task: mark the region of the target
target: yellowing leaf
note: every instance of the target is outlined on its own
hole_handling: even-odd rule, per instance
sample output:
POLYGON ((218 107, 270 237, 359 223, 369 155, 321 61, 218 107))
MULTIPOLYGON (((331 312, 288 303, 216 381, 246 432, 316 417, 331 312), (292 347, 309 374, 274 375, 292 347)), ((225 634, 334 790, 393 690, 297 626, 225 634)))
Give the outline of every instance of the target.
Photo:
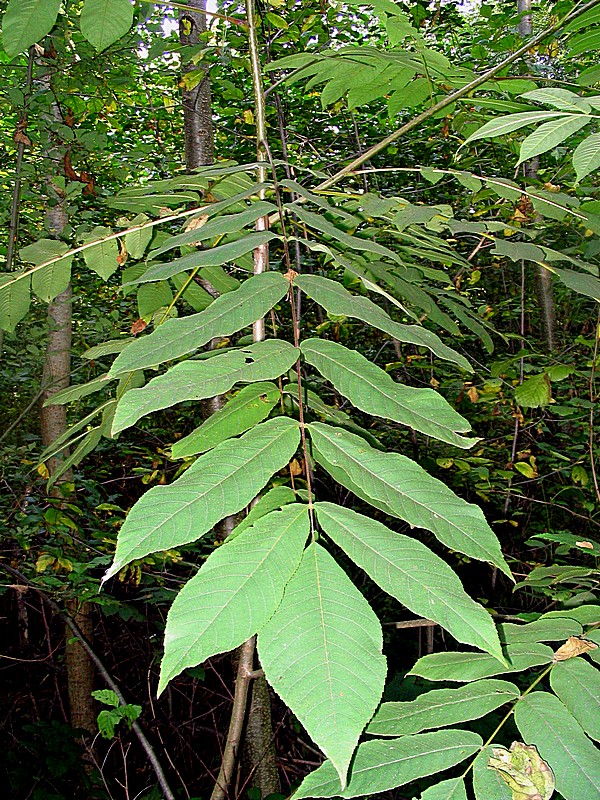
POLYGON ((519 742, 513 742, 509 750, 503 747, 492 746, 493 756, 489 756, 488 767, 496 771, 511 790, 513 800, 550 800, 555 788, 554 775, 549 765, 540 756, 535 746, 529 746, 519 742))
POLYGON ((254 124, 254 115, 252 111, 253 110, 248 109, 243 112, 243 118, 245 123, 248 124, 254 124))

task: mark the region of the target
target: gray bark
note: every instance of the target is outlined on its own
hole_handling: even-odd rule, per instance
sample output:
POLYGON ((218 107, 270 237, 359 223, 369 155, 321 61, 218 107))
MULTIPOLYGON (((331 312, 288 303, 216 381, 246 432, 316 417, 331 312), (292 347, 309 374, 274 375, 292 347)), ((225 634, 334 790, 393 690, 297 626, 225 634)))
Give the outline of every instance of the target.
MULTIPOLYGON (((183 88, 182 99, 184 118, 185 152, 186 167, 189 173, 201 166, 212 164, 214 157, 214 141, 212 117, 210 83, 207 69, 205 69, 205 76, 196 87, 190 90, 183 88)), ((196 8, 197 12, 187 10, 179 12, 179 33, 181 45, 199 45, 201 34, 207 30, 206 17, 206 0, 187 0, 186 5, 196 8)), ((188 60, 182 67, 183 76, 199 68, 188 60)))
MULTIPOLYGON (((536 293, 542 316, 542 321, 547 351, 552 352, 557 348, 556 333, 556 310, 553 286, 552 274, 542 266, 536 266, 536 293)), ((531 10, 531 0, 517 0, 517 10, 522 15, 519 24, 519 32, 523 38, 531 37, 533 30, 531 10)), ((536 157, 525 163, 525 176, 536 180, 539 164, 539 158, 536 157)))

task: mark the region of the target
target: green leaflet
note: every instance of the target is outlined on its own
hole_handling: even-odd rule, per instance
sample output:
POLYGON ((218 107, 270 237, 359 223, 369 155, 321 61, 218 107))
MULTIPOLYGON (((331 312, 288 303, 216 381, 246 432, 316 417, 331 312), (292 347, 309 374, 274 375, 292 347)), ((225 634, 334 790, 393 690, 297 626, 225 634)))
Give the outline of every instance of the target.
POLYGON ((280 392, 275 384, 268 382, 258 382, 243 388, 220 409, 214 413, 199 427, 187 436, 172 445, 172 458, 180 458, 205 452, 225 440, 243 433, 268 417, 269 414, 280 398, 280 392))
POLYGON ((84 259, 88 268, 95 272, 101 277, 106 280, 115 272, 118 266, 117 258, 119 251, 117 241, 113 239, 106 241, 101 241, 113 232, 109 227, 97 226, 83 238, 85 243, 98 240, 98 244, 85 250, 83 253, 84 259))
POLYGON ((72 385, 52 395, 44 402, 44 406, 57 405, 63 405, 96 392, 107 386, 110 381, 105 374, 84 384, 78 384, 72 385))
POLYGON ((545 620, 557 618, 567 618, 575 620, 583 625, 594 625, 600 622, 600 605, 584 605, 578 607, 546 612, 540 619, 545 620))
POLYGON ((392 531, 384 525, 346 508, 329 503, 316 503, 315 508, 319 523, 327 534, 385 591, 415 613, 439 623, 458 640, 484 650, 501 659, 503 655, 494 624, 488 612, 466 594, 457 576, 447 564, 419 541, 392 531))
POLYGON ((579 113, 577 112, 589 113, 591 110, 591 106, 585 99, 570 91, 560 88, 553 87, 551 88, 538 89, 527 92, 521 95, 524 99, 545 103, 554 107, 561 111, 572 112, 579 113))
POLYGON ((459 434, 471 429, 469 423, 449 405, 443 397, 432 389, 412 388, 395 382, 390 375, 356 351, 334 342, 314 338, 305 341, 300 345, 303 355, 334 387, 356 407, 369 414, 398 422, 430 436, 465 449, 472 447, 479 439, 466 439, 459 434))
POLYGON ((53 27, 59 12, 61 0, 9 0, 6 10, 2 19, 2 45, 8 56, 12 58, 43 38, 53 27))
POLYGON ((464 778, 461 777, 444 781, 428 788, 421 795, 420 800, 467 800, 464 778))
POLYGON ((439 689, 430 691, 409 702, 388 702, 381 705, 367 729, 367 733, 378 736, 399 736, 419 733, 424 730, 452 725, 469 720, 476 719, 505 704, 514 700, 520 696, 519 690, 514 684, 499 680, 481 680, 455 689, 439 689))
POLYGON ((258 634, 258 652, 268 682, 295 714, 315 742, 332 761, 337 788, 345 786, 347 770, 361 734, 380 701, 386 674, 386 663, 382 651, 382 633, 379 621, 368 603, 329 553, 314 542, 307 548, 297 571, 288 583, 281 605, 258 634))
POLYGON ((600 742, 600 670, 580 657, 577 657, 555 664, 550 675, 550 682, 552 689, 590 737, 600 742))
POLYGON ((280 273, 268 272, 248 278, 237 290, 221 295, 204 311, 187 317, 168 320, 149 335, 135 340, 117 357, 110 371, 111 375, 157 365, 189 353, 204 345, 214 337, 228 336, 250 325, 265 315, 287 292, 290 284, 280 273))
MULTIPOLYGON (((277 212, 277 207, 270 203, 263 201, 257 201, 244 211, 237 213, 214 217, 201 226, 168 238, 164 243, 149 254, 149 258, 153 259, 172 249, 230 233, 237 233, 247 226, 253 223, 260 217, 277 212)), ((206 211, 211 211, 209 206, 206 211)))
MULTIPOLYGON (((123 240, 128 254, 134 259, 141 259, 153 237, 153 231, 152 227, 148 227, 133 231, 124 235, 123 240)), ((126 224, 128 228, 142 225, 150 221, 149 217, 143 214, 139 214, 135 218, 126 224)))
POLYGON ((169 611, 165 632, 165 646, 158 691, 159 695, 169 681, 185 669, 202 663, 211 656, 234 649, 256 633, 274 613, 280 602, 286 585, 299 565, 310 528, 307 505, 293 504, 266 515, 231 541, 214 550, 199 571, 179 592, 169 611))
POLYGON ((132 425, 145 415, 187 400, 198 400, 222 394, 230 390, 237 382, 248 383, 277 378, 291 367, 298 358, 298 350, 285 340, 267 340, 239 349, 231 350, 204 360, 188 360, 175 365, 165 373, 153 379, 142 388, 128 391, 119 402, 113 425, 113 435, 132 425))
MULTIPOLYGON (((72 255, 33 272, 31 279, 31 287, 33 292, 44 302, 48 303, 67 288, 71 278, 71 271, 72 255)), ((41 239, 19 250, 19 254, 22 259, 37 266, 45 262, 58 257, 67 252, 69 248, 64 242, 52 239, 41 239)))
POLYGON ((482 741, 480 736, 469 731, 459 730, 451 730, 419 734, 392 740, 376 740, 365 742, 359 746, 352 767, 351 777, 345 790, 341 790, 338 777, 330 761, 326 762, 306 777, 294 796, 298 800, 302 798, 334 797, 351 798, 372 795, 398 787, 417 779, 448 769, 474 753, 480 748, 482 741))
POLYGON ((130 0, 86 0, 81 13, 80 22, 81 33, 98 51, 102 51, 127 33, 133 22, 133 7, 130 0))
POLYGON ((590 122, 593 117, 581 114, 570 115, 566 118, 552 120, 542 125, 526 138, 521 145, 518 165, 536 156, 544 153, 556 146, 590 122))
POLYGON ((482 750, 477 756, 473 764, 473 784, 476 800, 514 800, 513 794, 511 790, 501 777, 498 771, 488 767, 489 758, 493 757, 493 752, 492 748, 498 745, 490 745, 482 750))
POLYGON ((550 766, 554 773, 557 791, 567 800, 589 800, 600 797, 600 757, 597 749, 585 735, 579 724, 556 696, 542 691, 532 693, 521 700, 516 706, 514 716, 516 724, 525 741, 535 743, 540 755, 550 766))
POLYGON ((573 165, 575 169, 578 182, 600 166, 600 133, 596 133, 589 136, 578 145, 573 153, 573 165))
POLYGON ((574 620, 566 618, 560 619, 542 619, 526 624, 503 623, 498 626, 499 635, 502 642, 508 644, 551 641, 564 641, 570 636, 581 636, 582 628, 580 624, 574 620))
POLYGON ((523 671, 535 666, 547 665, 553 661, 553 651, 546 645, 535 643, 507 645, 504 650, 509 666, 503 666, 496 658, 484 653, 460 652, 435 653, 419 659, 408 674, 417 675, 431 681, 445 681, 468 682, 490 677, 496 675, 523 671))
POLYGON ((152 487, 132 508, 119 533, 114 561, 103 580, 107 580, 132 560, 142 558, 151 553, 177 547, 200 538, 225 516, 235 514, 251 502, 273 474, 287 464, 297 448, 300 435, 298 423, 284 416, 260 424, 238 439, 226 441, 198 459, 183 475, 170 485, 152 487))
POLYGON ((257 247, 276 238, 275 234, 267 232, 247 233, 237 240, 208 249, 196 251, 164 263, 154 263, 138 278, 131 283, 145 283, 170 278, 186 270, 202 267, 220 266, 230 261, 234 261, 249 253, 257 247))
POLYGON ((458 497, 440 481, 430 476, 417 464, 403 455, 375 450, 360 437, 322 423, 309 423, 309 427, 315 458, 335 479, 372 505, 417 527, 428 529, 448 547, 476 559, 494 564, 510 577, 510 571, 503 558, 497 538, 487 524, 480 508, 458 497))
POLYGON ((566 113, 551 111, 534 111, 514 114, 490 120, 467 138, 461 147, 463 147, 472 142, 484 138, 491 138, 501 136, 512 132, 528 125, 532 125, 540 121, 567 117, 566 113))
POLYGON ((0 273, 0 329, 9 332, 13 332, 19 322, 28 311, 30 303, 30 289, 31 279, 29 274, 16 272, 0 273))
POLYGON ((341 284, 320 276, 303 274, 295 277, 294 282, 303 292, 333 315, 353 317, 367 323, 388 334, 399 341, 426 348, 442 359, 453 362, 468 372, 472 372, 472 367, 465 358, 447 346, 433 333, 417 325, 407 325, 394 322, 385 311, 367 298, 350 294, 341 284))

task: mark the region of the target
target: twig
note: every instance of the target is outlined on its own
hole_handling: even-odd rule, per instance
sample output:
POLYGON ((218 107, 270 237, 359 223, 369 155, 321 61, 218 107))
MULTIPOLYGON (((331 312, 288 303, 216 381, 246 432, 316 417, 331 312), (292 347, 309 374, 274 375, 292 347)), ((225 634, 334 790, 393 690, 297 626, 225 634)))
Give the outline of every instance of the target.
POLYGON ((244 723, 247 709, 249 688, 253 677, 253 670, 255 647, 255 636, 239 647, 239 658, 233 706, 227 740, 224 748, 221 766, 210 800, 225 800, 233 775, 239 752, 244 723))
MULTIPOLYGON (((36 591, 41 598, 72 631, 106 683, 118 698, 121 705, 128 705, 119 687, 72 617, 62 610, 59 605, 20 572, 4 562, 1 567, 28 585, 36 591)), ((133 730, 146 754, 154 771, 164 796, 165 800, 175 800, 175 796, 169 785, 159 760, 154 750, 137 721, 131 725, 133 730)))

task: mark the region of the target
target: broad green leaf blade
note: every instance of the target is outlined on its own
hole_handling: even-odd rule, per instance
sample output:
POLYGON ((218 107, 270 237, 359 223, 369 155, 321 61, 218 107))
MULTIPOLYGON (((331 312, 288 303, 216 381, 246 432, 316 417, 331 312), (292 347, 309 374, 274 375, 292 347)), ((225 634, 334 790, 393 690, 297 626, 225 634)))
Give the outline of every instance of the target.
POLYGON ((330 554, 314 542, 307 548, 297 571, 288 584, 280 607, 258 634, 258 652, 267 680, 304 726, 311 737, 334 764, 337 786, 345 786, 347 770, 363 729, 373 714, 381 698, 386 674, 386 663, 382 652, 382 635, 380 623, 370 606, 330 554))
POLYGON ((465 358, 444 344, 437 335, 418 325, 406 325, 393 321, 386 312, 367 298, 353 295, 340 284, 320 276, 303 274, 295 277, 294 282, 303 292, 333 315, 356 318, 388 334, 396 340, 426 348, 442 359, 452 362, 469 372, 473 371, 471 366, 465 358))
POLYGON ((119 402, 113 425, 113 435, 132 425, 145 415, 187 400, 198 400, 222 394, 230 390, 238 382, 247 383, 277 378, 289 369, 298 358, 298 350, 287 341, 274 339, 259 342, 244 348, 231 350, 204 360, 188 360, 177 364, 165 373, 153 379, 142 388, 128 391, 119 402))
POLYGON ((542 125, 526 138, 521 145, 518 165, 536 156, 544 153, 560 144, 591 121, 592 117, 581 114, 569 116, 565 118, 550 121, 542 125))
POLYGON ((85 0, 80 19, 80 28, 83 35, 98 51, 102 51, 127 33, 133 24, 133 7, 130 0, 85 0))
POLYGON ((84 384, 78 384, 72 385, 50 396, 44 403, 44 407, 52 405, 63 405, 101 390, 109 384, 109 380, 105 374, 84 384))
POLYGON ((491 120, 476 131, 467 138, 461 147, 463 147, 472 142, 484 138, 492 138, 504 135, 512 132, 528 125, 532 125, 542 120, 548 120, 567 117, 567 114, 553 111, 535 111, 509 115, 491 120))
POLYGON ((334 797, 351 798, 372 795, 398 787, 417 779, 441 772, 459 763, 477 751, 483 742, 477 733, 461 730, 425 733, 393 740, 373 740, 361 744, 356 753, 348 786, 343 791, 331 761, 327 761, 306 777, 294 796, 298 800, 302 798, 334 797))
POLYGON ((381 705, 367 729, 368 733, 377 736, 400 736, 408 734, 415 734, 428 729, 445 727, 469 720, 477 719, 497 708, 520 697, 519 689, 512 683, 499 680, 481 680, 455 689, 437 689, 426 693, 409 702, 388 702, 381 705))
POLYGON ((2 19, 2 41, 3 47, 8 56, 12 58, 25 50, 48 34, 54 25, 58 16, 61 0, 9 0, 6 10, 2 19))
POLYGON ((257 247, 277 238, 275 234, 267 232, 257 232, 255 233, 248 233, 241 238, 231 242, 205 250, 199 250, 164 263, 158 263, 151 266, 138 278, 131 282, 136 284, 150 282, 170 278, 186 270, 204 267, 218 267, 230 261, 234 261, 249 253, 257 247))
POLYGON ((0 329, 9 332, 13 332, 19 322, 28 311, 30 303, 30 292, 31 276, 26 273, 10 272, 12 273, 0 273, 0 329))
POLYGON ((471 429, 469 423, 449 405, 443 397, 432 389, 424 389, 405 386, 394 381, 389 374, 357 352, 335 342, 317 339, 308 339, 302 343, 301 350, 305 358, 345 397, 356 407, 369 414, 398 422, 430 436, 465 449, 474 445, 479 439, 467 439, 459 434, 471 429))
POLYGON ((352 491, 358 490, 361 498, 414 526, 430 530, 445 546, 479 560, 488 561, 510 576, 510 571, 503 558, 497 538, 487 524, 480 508, 458 497, 440 481, 432 477, 417 464, 403 455, 375 450, 358 436, 322 423, 310 423, 308 427, 314 447, 314 458, 337 480, 352 491))
POLYGON ((83 251, 84 260, 89 268, 105 280, 107 280, 116 270, 118 266, 118 255, 119 251, 117 241, 113 239, 106 241, 102 241, 104 238, 113 233, 109 227, 98 226, 84 237, 84 242, 87 243, 98 240, 98 244, 83 251))
POLYGON ((527 92, 521 95, 524 99, 545 103, 554 107, 561 111, 572 112, 578 113, 579 112, 589 113, 591 110, 591 106, 585 99, 570 91, 561 88, 551 87, 553 88, 538 89, 527 92))
MULTIPOLYGON (((134 259, 141 259, 153 237, 153 231, 152 227, 148 227, 128 233, 123 237, 124 244, 129 255, 134 259)), ((133 227, 142 225, 150 221, 146 215, 140 214, 128 223, 127 227, 133 227)))
POLYGON ((287 464, 297 448, 300 435, 298 424, 289 418, 280 417, 259 425, 238 439, 226 441, 198 459, 183 475, 170 485, 152 487, 132 508, 119 533, 114 561, 103 580, 107 580, 132 560, 142 558, 151 553, 177 547, 200 538, 225 516, 235 514, 249 504, 273 474, 287 464))
POLYGON ((600 758, 599 751, 586 736, 579 724, 556 696, 546 692, 534 692, 525 697, 517 704, 514 715, 516 724, 525 742, 536 746, 542 758, 550 765, 556 779, 556 790, 567 800, 580 800, 600 797, 600 758))
POLYGON ((582 625, 573 619, 563 618, 555 619, 542 619, 526 624, 503 623, 498 626, 500 638, 503 643, 510 644, 533 642, 556 641, 564 641, 571 636, 580 636, 582 632, 582 625))
POLYGON ((484 653, 460 652, 435 653, 423 657, 417 661, 409 674, 417 675, 431 681, 445 681, 468 682, 503 674, 522 671, 537 666, 550 664, 553 659, 553 650, 544 644, 532 643, 510 645, 503 649, 510 666, 503 666, 496 658, 484 653))
POLYGON ((546 612, 540 619, 545 620, 557 618, 568 618, 576 621, 583 625, 597 625, 600 621, 600 605, 595 605, 590 604, 576 607, 546 612))
POLYGON ((551 383, 548 375, 544 372, 529 378, 515 388, 515 400, 522 408, 533 408, 544 407, 548 405, 552 398, 551 383))
POLYGON ((512 791, 500 776, 498 772, 488 766, 489 758, 493 756, 492 748, 494 744, 484 748, 477 756, 473 763, 473 787, 476 800, 515 800, 512 791))
POLYGON ((228 336, 250 325, 265 315, 288 291, 290 284, 280 273, 268 272, 248 278, 237 290, 220 296, 204 311, 187 317, 168 320, 151 334, 135 340, 116 359, 111 369, 111 375, 157 365, 184 355, 201 347, 213 338, 220 336, 228 336))
POLYGON ((600 742, 600 670, 581 658, 577 657, 565 661, 559 662, 553 667, 550 677, 550 682, 552 689, 590 737, 600 742))
POLYGON ((315 507, 319 523, 327 534, 385 591, 415 613, 440 624, 461 642, 480 648, 503 659, 502 651, 493 621, 488 612, 466 594, 457 576, 447 564, 419 541, 392 531, 384 525, 346 508, 329 503, 317 503, 315 507))
POLYGON ((600 302, 600 281, 596 276, 582 273, 573 270, 558 268, 553 265, 551 271, 571 290, 600 302))
MULTIPOLYGON (((31 278, 31 290, 44 302, 49 303, 62 292, 66 289, 70 281, 72 257, 66 257, 33 272, 31 278)), ((22 259, 37 266, 45 262, 58 257, 67 252, 69 248, 64 242, 53 239, 41 239, 19 250, 19 254, 22 259)))
POLYGON ((165 646, 158 691, 159 695, 170 680, 187 668, 200 664, 213 655, 234 649, 256 633, 274 613, 281 601, 285 587, 300 563, 304 547, 310 532, 308 506, 292 504, 279 511, 274 511, 263 517, 233 540, 214 550, 197 574, 179 592, 169 611, 165 632, 165 646))
POLYGON ((573 165, 575 169, 578 182, 600 166, 600 133, 596 133, 589 136, 578 145, 573 153, 573 165))
POLYGON ((149 258, 153 259, 172 249, 230 233, 236 233, 241 231, 247 226, 253 223, 260 217, 277 212, 277 207, 270 203, 263 201, 254 202, 247 210, 238 213, 214 217, 200 226, 168 238, 164 243, 149 254, 149 258))
POLYGON ((172 458, 180 458, 206 452, 221 442, 245 432, 266 418, 280 398, 280 392, 275 384, 268 382, 258 382, 243 388, 220 409, 214 413, 199 427, 187 436, 172 445, 172 458))
POLYGON ((234 529, 229 535, 227 539, 231 540, 256 522, 264 516, 289 504, 294 503, 297 499, 296 493, 289 486, 281 485, 272 488, 258 498, 257 502, 253 505, 249 512, 234 529))
POLYGON ((463 777, 447 780, 430 787, 422 793, 420 800, 467 800, 466 788, 463 777))

